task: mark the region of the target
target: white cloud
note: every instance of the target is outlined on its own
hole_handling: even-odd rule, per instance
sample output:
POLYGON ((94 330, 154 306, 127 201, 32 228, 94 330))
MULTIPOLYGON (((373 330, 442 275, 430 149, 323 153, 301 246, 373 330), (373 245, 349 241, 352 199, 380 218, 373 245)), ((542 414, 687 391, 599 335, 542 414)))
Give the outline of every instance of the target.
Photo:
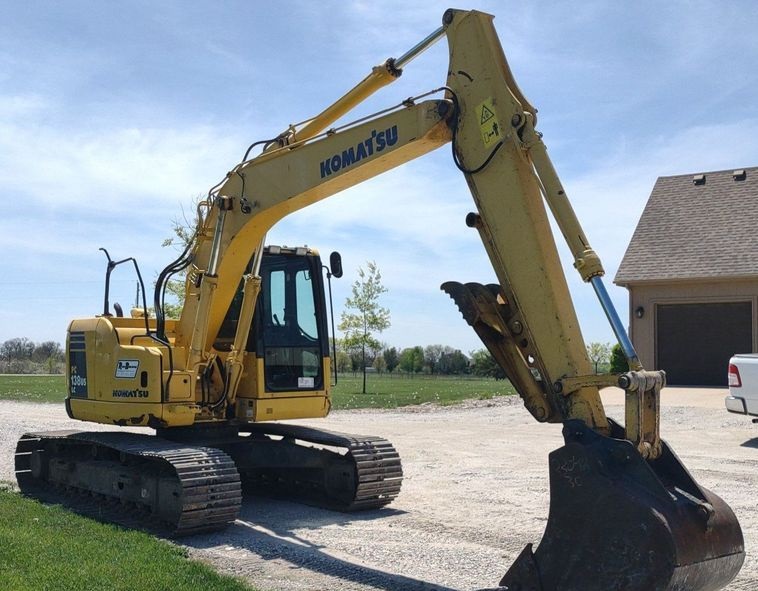
POLYGON ((72 213, 83 214, 99 211, 126 211, 169 203, 198 194, 223 176, 225 169, 233 165, 230 156, 239 150, 242 141, 218 135, 220 130, 201 125, 178 129, 120 127, 92 132, 78 132, 65 129, 3 121, 0 125, 0 152, 4 153, 0 166, 0 182, 6 191, 24 195, 36 206, 66 208, 72 213))
MULTIPOLYGON (((266 136, 322 109, 389 55, 398 56, 436 28, 448 3, 434 0, 411 3, 397 0, 384 3, 357 2, 323 6, 308 2, 288 2, 276 11, 254 3, 213 7, 219 18, 207 23, 209 10, 172 5, 137 15, 109 46, 104 10, 94 15, 74 5, 57 8, 78 25, 76 43, 37 20, 9 28, 0 48, 0 181, 7 213, 0 223, 0 242, 8 272, 21 281, 57 280, 63 283, 38 289, 40 298, 69 297, 61 286, 81 285, 80 299, 49 307, 58 320, 39 324, 32 339, 58 338, 73 309, 96 311, 103 260, 96 247, 107 246, 115 257, 137 255, 147 278, 174 254, 159 248, 180 208, 214 184, 236 163, 251 138, 266 136), (262 29, 251 38, 251 21, 262 29)), ((757 48, 750 3, 725 6, 702 3, 615 5, 604 3, 526 5, 505 13, 501 3, 476 1, 474 7, 492 14, 513 71, 526 94, 545 110, 540 118, 551 152, 581 221, 612 278, 656 176, 755 165, 758 161, 754 104, 756 78, 751 72, 757 48)), ((376 259, 391 290, 394 325, 385 340, 401 345, 440 342, 470 349, 476 338, 438 287, 443 280, 492 281, 493 274, 475 231, 464 227, 464 215, 473 208, 466 184, 451 165, 448 148, 287 218, 270 233, 271 240, 343 251, 347 277, 334 286, 338 309, 348 291, 355 267, 376 259)), ((409 66, 401 79, 358 110, 364 114, 445 82, 447 46, 444 40, 409 66)), ((608 330, 593 296, 568 263, 567 272, 588 340, 607 340, 608 330)), ((8 308, 4 313, 0 341, 24 330, 24 314, 8 308)), ((612 290, 623 318, 627 310, 624 290, 612 290)))
POLYGON ((22 94, 0 95, 0 120, 6 121, 18 118, 27 118, 31 115, 34 115, 48 108, 49 102, 43 95, 32 93, 22 94))

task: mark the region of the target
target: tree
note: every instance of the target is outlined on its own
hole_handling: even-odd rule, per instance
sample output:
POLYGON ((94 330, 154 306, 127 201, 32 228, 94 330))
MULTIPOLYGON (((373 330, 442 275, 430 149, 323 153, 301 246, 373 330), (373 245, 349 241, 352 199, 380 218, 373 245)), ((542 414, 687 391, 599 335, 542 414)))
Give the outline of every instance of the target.
POLYGON ((63 360, 64 356, 60 343, 53 341, 46 341, 35 345, 32 355, 32 361, 39 363, 48 363, 49 358, 56 361, 63 360))
POLYGON ((497 379, 504 379, 506 376, 501 366, 497 363, 487 349, 481 349, 471 353, 471 369, 473 374, 482 377, 491 377, 497 379))
POLYGON ((617 343, 613 345, 611 350, 610 363, 610 373, 623 373, 629 371, 628 361, 626 358, 620 345, 617 343))
POLYGON ((349 354, 341 349, 337 351, 336 364, 337 369, 338 373, 344 373, 348 371, 352 370, 352 361, 349 354))
POLYGON ((439 373, 439 362, 446 348, 441 345, 437 344, 427 346, 424 350, 424 362, 427 367, 430 374, 439 373))
POLYGON ((380 375, 385 372, 387 368, 386 362, 383 355, 377 355, 374 359, 372 366, 380 375))
MULTIPOLYGON (((198 205, 203 197, 197 196, 193 202, 194 215, 190 219, 182 207, 182 218, 174 218, 171 222, 173 235, 163 241, 161 247, 173 247, 179 252, 183 252, 192 241, 200 222, 198 214, 198 205)), ((175 299, 177 303, 164 302, 164 311, 167 318, 179 318, 184 304, 185 292, 186 270, 182 270, 173 278, 168 279, 165 291, 175 299)))
POLYGON ((591 342, 586 347, 588 356, 593 363, 595 373, 597 373, 599 365, 608 363, 611 355, 611 346, 609 343, 591 342))
POLYGON ((65 355, 60 343, 53 341, 48 341, 40 343, 35 343, 25 337, 10 339, 0 344, 0 372, 24 374, 47 372, 45 373, 59 373, 65 360, 65 355))
POLYGON ((60 343, 53 341, 48 341, 36 344, 32 355, 32 359, 39 367, 44 369, 48 374, 58 373, 60 365, 64 362, 65 356, 60 343))
POLYGON ((399 361, 399 354, 397 348, 392 347, 384 350, 383 355, 384 360, 387 371, 391 373, 398 367, 399 361))
POLYGON ((399 366, 401 370, 410 373, 418 373, 424 368, 424 352, 423 347, 417 346, 415 347, 403 349, 399 357, 399 366))
POLYGON ((355 346, 360 348, 362 356, 363 387, 362 392, 366 394, 366 357, 367 351, 377 351, 382 346, 374 336, 374 332, 381 332, 390 326, 390 311, 379 305, 379 297, 388 290, 381 284, 381 274, 375 262, 367 261, 367 272, 362 268, 358 268, 358 279, 353 283, 351 296, 346 299, 345 308, 342 313, 339 328, 345 335, 344 340, 348 348, 355 346))
POLYGON ((438 366, 440 373, 450 375, 457 375, 464 374, 469 372, 469 359, 459 350, 454 350, 449 347, 445 347, 445 351, 441 355, 438 366))
POLYGON ((26 337, 22 337, 20 338, 13 338, 6 341, 0 346, 0 355, 9 363, 14 360, 31 360, 35 347, 34 343, 26 337))

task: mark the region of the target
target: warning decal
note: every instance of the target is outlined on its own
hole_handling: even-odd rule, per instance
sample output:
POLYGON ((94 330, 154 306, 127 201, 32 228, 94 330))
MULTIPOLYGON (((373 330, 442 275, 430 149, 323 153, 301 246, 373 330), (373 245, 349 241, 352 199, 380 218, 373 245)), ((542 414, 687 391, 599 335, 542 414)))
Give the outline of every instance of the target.
POLYGON ((481 117, 480 124, 485 124, 490 118, 494 117, 494 113, 487 107, 486 103, 483 103, 481 107, 481 117))
POLYGON ((477 108, 477 113, 479 117, 481 137, 486 147, 494 143, 500 140, 502 132, 494 107, 492 99, 490 98, 481 103, 477 108))

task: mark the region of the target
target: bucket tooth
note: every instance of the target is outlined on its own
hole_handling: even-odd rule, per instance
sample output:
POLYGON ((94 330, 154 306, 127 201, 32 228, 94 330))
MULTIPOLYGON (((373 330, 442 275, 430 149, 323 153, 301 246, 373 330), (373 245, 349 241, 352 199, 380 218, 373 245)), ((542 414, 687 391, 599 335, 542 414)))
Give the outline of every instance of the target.
POLYGON ((715 591, 724 587, 736 576, 745 558, 743 537, 738 521, 729 506, 717 496, 698 485, 666 443, 660 459, 645 461, 624 437, 618 424, 612 423, 612 437, 606 437, 591 430, 581 421, 571 420, 564 423, 565 445, 550 454, 550 513, 544 536, 535 552, 528 545, 500 582, 501 588, 515 591, 715 591))

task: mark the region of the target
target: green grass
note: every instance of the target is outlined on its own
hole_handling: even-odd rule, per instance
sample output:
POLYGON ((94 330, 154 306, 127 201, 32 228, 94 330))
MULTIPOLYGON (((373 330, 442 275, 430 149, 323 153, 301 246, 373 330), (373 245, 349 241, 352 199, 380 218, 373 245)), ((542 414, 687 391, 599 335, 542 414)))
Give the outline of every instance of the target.
POLYGON ((366 394, 362 394, 362 375, 340 375, 337 384, 333 390, 333 404, 335 409, 378 408, 393 408, 430 402, 445 405, 454 404, 469 399, 489 399, 499 396, 515 394, 515 390, 507 380, 500 380, 465 377, 437 376, 412 376, 414 377, 370 374, 367 378, 366 394))
POLYGON ((0 400, 8 400, 34 402, 41 402, 62 403, 66 394, 66 383, 64 375, 0 375, 0 400))
POLYGON ((5 591, 119 591, 197 591, 252 591, 251 587, 238 580, 216 574, 204 564, 188 560, 183 549, 145 534, 99 523, 70 513, 57 506, 43 505, 6 490, 0 490, 0 584, 5 591))
MULTIPOLYGON (((335 409, 392 408, 431 402, 446 406, 469 399, 488 399, 498 396, 516 394, 508 380, 497 380, 469 377, 433 376, 400 376, 371 374, 367 376, 367 394, 362 394, 362 375, 339 375, 338 384, 333 390, 333 404, 335 409)), ((10 400, 36 402, 62 403, 65 397, 65 377, 61 375, 48 376, 44 375, 0 375, 0 400, 10 400)))

